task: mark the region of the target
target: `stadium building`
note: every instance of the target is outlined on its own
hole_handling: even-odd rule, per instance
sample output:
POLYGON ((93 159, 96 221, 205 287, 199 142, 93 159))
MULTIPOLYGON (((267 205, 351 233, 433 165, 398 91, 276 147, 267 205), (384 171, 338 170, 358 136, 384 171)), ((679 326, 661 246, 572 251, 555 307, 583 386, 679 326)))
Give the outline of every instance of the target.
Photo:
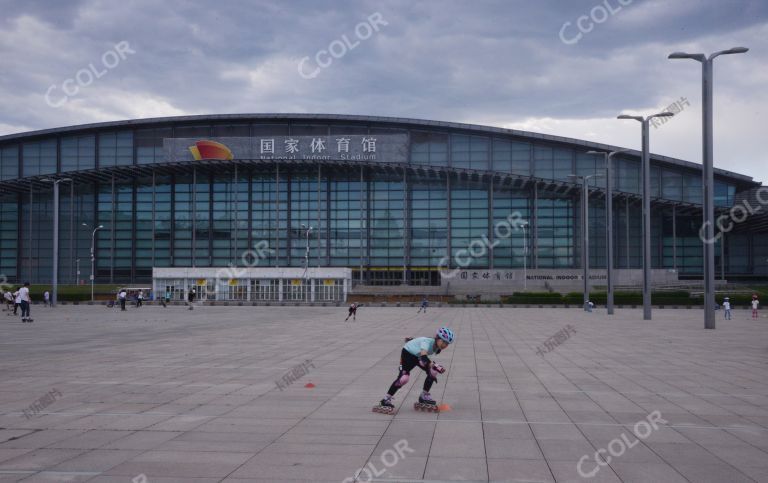
MULTIPOLYGON (((51 179, 62 178, 59 211, 59 283, 88 283, 93 227, 104 226, 95 233, 95 283, 151 284, 170 288, 180 298, 191 283, 203 287, 207 298, 285 298, 290 285, 303 287, 291 297, 307 297, 322 287, 361 283, 367 286, 434 287, 471 293, 495 286, 508 292, 546 280, 578 278, 581 242, 580 185, 568 176, 604 173, 603 157, 586 153, 591 150, 616 150, 614 146, 527 132, 467 124, 351 115, 246 114, 192 116, 100 123, 0 136, 0 271, 11 281, 51 282, 54 213, 51 179), (224 285, 212 279, 216 267, 229 267, 224 285), (286 280, 275 278, 284 268, 286 280)), ((700 238, 702 189, 701 165, 654 154, 651 159, 653 277, 659 281, 702 277, 703 252, 700 238)), ((640 272, 642 233, 640 152, 629 151, 614 158, 613 235, 619 282, 632 283, 640 272)), ((718 277, 730 280, 768 276, 768 227, 763 213, 755 212, 742 223, 732 223, 716 244, 718 277)), ((589 210, 589 266, 599 269, 606 267, 605 177, 590 179, 589 210)), ((759 184, 748 176, 716 168, 715 204, 722 213, 747 200, 760 201, 759 184)))

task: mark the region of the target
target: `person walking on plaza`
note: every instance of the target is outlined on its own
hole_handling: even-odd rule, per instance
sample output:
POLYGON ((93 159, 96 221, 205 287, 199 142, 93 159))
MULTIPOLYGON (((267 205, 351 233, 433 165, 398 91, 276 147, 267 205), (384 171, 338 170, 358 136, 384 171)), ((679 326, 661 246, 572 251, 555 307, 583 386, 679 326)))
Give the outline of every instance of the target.
POLYGON ((731 320, 732 316, 731 311, 731 305, 729 299, 729 297, 725 297, 723 301, 724 316, 725 320, 731 320))
POLYGON ((189 290, 188 295, 188 300, 189 310, 193 310, 193 304, 195 297, 195 291, 194 287, 189 290))
POLYGON ((49 291, 46 290, 44 293, 43 298, 44 296, 44 306, 48 307, 52 306, 51 303, 50 299, 50 295, 49 291))
POLYGON ((20 289, 13 293, 14 301, 14 310, 13 312, 14 316, 17 315, 17 311, 20 306, 21 301, 20 294, 20 289))
POLYGON ((127 294, 125 290, 126 289, 121 289, 121 290, 118 295, 119 303, 120 301, 121 310, 124 311, 126 310, 126 302, 127 294))
POLYGON ((752 309, 752 318, 756 319, 759 318, 758 311, 759 306, 759 302, 757 294, 753 294, 751 303, 752 309))
POLYGON ((143 291, 140 290, 138 293, 137 298, 137 304, 136 306, 137 308, 142 306, 143 304, 143 300, 144 296, 143 291))
POLYGON ((30 311, 31 301, 29 289, 30 282, 25 282, 23 287, 19 289, 19 297, 20 301, 22 322, 33 322, 30 316, 30 311))

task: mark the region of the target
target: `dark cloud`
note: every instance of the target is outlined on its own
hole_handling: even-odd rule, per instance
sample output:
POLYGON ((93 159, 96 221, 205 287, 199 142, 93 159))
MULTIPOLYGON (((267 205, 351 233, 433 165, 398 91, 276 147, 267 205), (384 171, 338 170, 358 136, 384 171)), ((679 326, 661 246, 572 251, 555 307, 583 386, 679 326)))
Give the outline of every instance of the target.
MULTIPOLYGON (((218 2, 166 1, 0 1, 0 53, 4 67, 0 76, 0 133, 124 118, 195 113, 268 112, 324 112, 404 116, 445 120, 541 125, 536 119, 588 122, 584 131, 567 134, 587 138, 600 128, 596 123, 626 109, 643 110, 658 108, 683 94, 698 102, 700 75, 695 65, 674 64, 665 58, 670 51, 684 49, 715 50, 745 43, 753 49, 748 55, 721 61, 717 69, 717 99, 750 123, 763 113, 768 100, 765 93, 768 2, 757 0, 730 1, 694 0, 452 1, 431 2, 389 1, 238 1, 218 2), (59 93, 62 83, 90 64, 98 66, 105 52, 124 40, 136 51, 101 78, 84 87, 61 108, 50 107, 43 97, 52 84, 59 93), (316 69, 315 54, 344 37, 355 43, 355 27, 375 13, 388 23, 311 79, 299 76, 298 61, 308 56, 305 73, 316 69), (570 45, 560 40, 564 24, 567 40, 580 33, 576 25, 580 16, 592 17, 592 29, 570 45), (745 92, 752 92, 746 112, 736 111, 745 92), (593 21, 611 10, 604 22, 593 21)), ((696 160, 693 142, 668 143, 669 154, 696 160)), ((758 149, 742 138, 735 141, 744 157, 755 158, 758 149)))

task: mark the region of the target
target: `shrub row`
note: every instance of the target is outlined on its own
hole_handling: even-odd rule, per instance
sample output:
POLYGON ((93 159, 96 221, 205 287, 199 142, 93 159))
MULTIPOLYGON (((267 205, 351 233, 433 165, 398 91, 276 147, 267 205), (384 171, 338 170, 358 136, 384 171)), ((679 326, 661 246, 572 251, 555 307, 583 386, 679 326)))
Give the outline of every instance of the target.
MULTIPOLYGON (((554 293, 516 292, 509 296, 501 296, 501 302, 507 304, 544 304, 555 305, 559 304, 580 306, 583 302, 583 292, 571 292, 566 294, 554 293)), ((702 305, 702 296, 692 296, 688 291, 675 291, 673 292, 657 292, 652 294, 652 304, 657 305, 702 305)), ((613 302, 617 305, 642 305, 642 292, 615 292, 613 302)), ((607 292, 592 292, 589 297, 592 302, 599 306, 607 304, 607 292)))

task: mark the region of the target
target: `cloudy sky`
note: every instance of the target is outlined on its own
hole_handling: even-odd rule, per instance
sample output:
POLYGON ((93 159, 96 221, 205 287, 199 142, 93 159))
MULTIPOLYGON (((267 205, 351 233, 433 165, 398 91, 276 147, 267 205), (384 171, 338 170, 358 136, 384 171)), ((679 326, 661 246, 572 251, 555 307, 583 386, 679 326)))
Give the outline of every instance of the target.
POLYGON ((715 165, 768 182, 768 157, 763 150, 768 104, 768 3, 764 0, 620 0, 326 1, 268 1, 37 0, 0 0, 0 58, 0 134, 93 122, 190 114, 275 112, 365 114, 465 122, 526 130, 640 148, 640 128, 636 122, 615 120, 617 113, 652 114, 682 99, 687 103, 677 117, 651 131, 651 151, 695 162, 701 161, 701 67, 694 60, 666 60, 671 51, 711 52, 737 46, 750 47, 748 54, 719 57, 715 63, 715 165))

